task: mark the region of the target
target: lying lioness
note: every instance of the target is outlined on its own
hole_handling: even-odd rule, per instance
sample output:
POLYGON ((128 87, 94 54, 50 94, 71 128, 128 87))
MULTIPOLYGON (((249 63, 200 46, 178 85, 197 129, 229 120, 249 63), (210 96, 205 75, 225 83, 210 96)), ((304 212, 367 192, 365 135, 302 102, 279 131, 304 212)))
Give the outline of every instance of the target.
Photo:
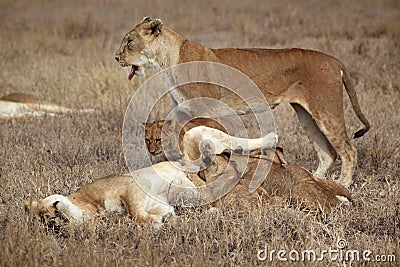
MULTIPOLYGON (((224 197, 230 202, 234 201, 239 204, 244 202, 247 205, 257 205, 261 196, 264 200, 268 201, 272 198, 278 197, 288 200, 292 203, 308 210, 319 211, 328 211, 333 207, 341 203, 350 204, 353 200, 348 190, 340 184, 324 179, 319 179, 312 176, 307 170, 295 165, 290 165, 285 162, 281 149, 277 148, 270 170, 261 186, 253 193, 249 193, 248 186, 251 180, 257 165, 262 161, 270 160, 270 157, 266 157, 262 155, 256 155, 250 156, 247 168, 235 188, 224 197)), ((206 185, 217 181, 221 174, 227 171, 234 174, 234 171, 226 169, 230 160, 227 154, 216 155, 211 165, 198 174, 206 185)), ((231 179, 228 183, 220 181, 219 191, 224 192, 224 184, 228 185, 230 181, 234 181, 236 178, 230 175, 231 179)), ((202 184, 198 181, 195 181, 196 184, 202 184)), ((235 175, 240 175, 238 170, 235 175)), ((218 190, 215 194, 219 194, 218 190)))
POLYGON ((100 214, 114 212, 123 214, 127 213, 132 218, 139 222, 153 222, 157 224, 161 224, 163 217, 175 217, 174 207, 169 204, 179 198, 179 192, 171 190, 172 184, 176 186, 182 186, 186 188, 195 188, 194 184, 187 178, 179 163, 162 162, 155 165, 122 175, 114 175, 101 178, 96 180, 80 189, 71 195, 63 196, 58 194, 49 196, 39 201, 27 201, 24 208, 33 213, 46 223, 59 225, 61 222, 70 221, 81 222, 92 218, 100 214))
POLYGON ((343 202, 347 204, 353 201, 349 191, 343 186, 337 183, 323 179, 315 178, 310 172, 299 166, 287 164, 283 157, 282 148, 279 148, 274 152, 266 147, 260 146, 262 139, 247 139, 248 148, 247 153, 235 153, 237 157, 243 156, 249 157, 245 170, 241 173, 241 166, 232 161, 230 156, 238 146, 238 140, 233 142, 231 141, 233 145, 231 150, 215 147, 210 149, 206 146, 200 144, 207 138, 217 144, 217 142, 225 143, 228 135, 219 130, 202 126, 197 126, 186 132, 183 138, 182 146, 184 149, 183 153, 185 158, 202 160, 208 167, 200 171, 198 177, 202 177, 203 183, 199 181, 196 176, 190 176, 196 186, 214 183, 218 184, 211 190, 206 190, 207 198, 211 199, 215 199, 228 191, 226 187, 231 187, 233 183, 239 182, 225 197, 231 202, 235 200, 239 203, 246 203, 246 205, 255 205, 259 201, 260 195, 264 198, 268 199, 275 196, 288 199, 292 202, 310 210, 321 210, 326 211, 343 202), (261 185, 253 194, 248 191, 258 165, 260 163, 264 165, 272 163, 270 169, 261 185), (222 181, 217 180, 225 173, 228 173, 222 181), (256 150, 258 140, 260 150, 256 150))
POLYGON ((89 112, 93 112, 93 109, 73 109, 46 102, 40 100, 36 97, 32 95, 23 93, 13 93, 8 95, 7 95, 0 98, 0 118, 5 118, 20 117, 28 115, 35 116, 41 116, 45 114, 52 115, 60 114, 65 113, 73 113, 80 112, 84 113, 89 112))
MULTIPOLYGON (((231 188, 233 183, 237 183, 225 198, 228 200, 223 202, 235 202, 240 203, 239 206, 254 206, 259 200, 260 193, 267 197, 274 196, 289 198, 297 202, 302 200, 305 207, 312 209, 328 208, 343 202, 348 203, 352 201, 350 194, 347 189, 337 183, 315 177, 306 170, 298 166, 292 165, 288 165, 283 158, 283 154, 278 150, 275 155, 265 156, 252 156, 249 162, 242 178, 240 179, 238 170, 227 169, 228 161, 222 154, 214 159, 211 165, 199 173, 202 179, 198 179, 198 175, 189 175, 194 184, 199 187, 215 182, 223 173, 228 173, 227 180, 219 181, 213 192, 206 192, 209 199, 215 199, 227 192, 226 186, 231 188), (257 165, 261 161, 269 161, 273 159, 270 171, 260 188, 253 193, 249 193, 249 186, 257 165)), ((187 127, 185 134, 181 138, 181 146, 183 149, 183 153, 189 160, 200 159, 207 161, 207 156, 210 156, 210 151, 205 152, 200 145, 207 135, 210 140, 216 141, 218 135, 225 134, 219 130, 197 125, 195 121, 190 127, 187 127)), ((153 131, 157 131, 158 137, 161 141, 161 129, 165 121, 157 121, 146 126, 147 135, 150 136, 153 131)), ((214 154, 221 154, 224 149, 218 151, 214 150, 214 154)), ((160 141, 158 146, 162 147, 160 141)))

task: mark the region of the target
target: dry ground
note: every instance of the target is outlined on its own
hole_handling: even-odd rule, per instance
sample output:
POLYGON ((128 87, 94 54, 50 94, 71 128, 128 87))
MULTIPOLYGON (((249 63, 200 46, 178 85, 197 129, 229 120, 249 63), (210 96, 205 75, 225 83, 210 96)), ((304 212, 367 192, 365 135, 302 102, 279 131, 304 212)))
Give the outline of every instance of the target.
MULTIPOLYGON (((112 0, 92 1, 6 0, 0 2, 0 95, 15 92, 33 93, 45 100, 71 107, 94 107, 101 111, 93 115, 31 118, 0 121, 0 266, 30 266, 63 265, 67 266, 150 265, 249 265, 272 264, 268 261, 257 261, 257 250, 267 245, 269 250, 314 249, 318 251, 336 247, 337 238, 344 238, 348 245, 345 249, 371 250, 374 254, 394 254, 400 262, 399 238, 400 234, 400 137, 400 1, 389 1, 235 1, 144 1, 112 0), (155 234, 149 226, 139 227, 127 219, 114 217, 100 219, 95 223, 89 223, 81 227, 71 226, 57 234, 42 227, 26 215, 20 205, 24 199, 41 198, 54 193, 68 194, 97 177, 127 171, 121 145, 121 133, 124 111, 130 97, 142 82, 137 77, 131 82, 126 81, 127 71, 118 67, 114 60, 114 54, 124 33, 130 30, 145 15, 160 17, 165 23, 191 39, 212 47, 298 47, 316 49, 335 56, 344 62, 352 74, 361 105, 373 127, 363 138, 355 141, 359 157, 352 193, 357 203, 350 209, 341 208, 325 216, 313 216, 286 206, 275 208, 265 206, 257 207, 252 211, 221 211, 215 215, 206 214, 202 209, 182 210, 182 222, 179 226, 167 225, 155 234)), ((281 105, 274 113, 288 161, 297 163, 309 169, 315 169, 316 155, 288 105, 281 105)), ((346 98, 346 117, 349 134, 361 127, 346 98)), ((340 168, 339 162, 332 171, 332 176, 337 176, 340 168)), ((323 264, 343 265, 341 260, 323 264)), ((273 265, 280 265, 275 254, 273 265)), ((366 264, 360 260, 353 265, 366 264)))

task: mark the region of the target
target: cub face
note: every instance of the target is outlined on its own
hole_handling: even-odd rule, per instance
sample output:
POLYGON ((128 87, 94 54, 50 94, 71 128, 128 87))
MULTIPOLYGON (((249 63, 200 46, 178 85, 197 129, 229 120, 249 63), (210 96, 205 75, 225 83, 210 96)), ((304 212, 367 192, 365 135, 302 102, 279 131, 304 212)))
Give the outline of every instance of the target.
POLYGON ((158 19, 152 19, 149 17, 145 17, 134 29, 125 35, 118 50, 116 51, 115 56, 116 61, 123 67, 131 66, 131 70, 128 76, 129 81, 136 75, 143 78, 145 75, 145 70, 153 67, 157 67, 152 59, 159 45, 157 41, 157 36, 160 34, 162 26, 162 21, 158 19))
POLYGON ((148 122, 144 124, 145 134, 145 140, 147 148, 149 152, 155 159, 160 160, 164 157, 163 148, 161 141, 162 134, 162 130, 164 123, 164 121, 157 121, 153 122, 148 122))

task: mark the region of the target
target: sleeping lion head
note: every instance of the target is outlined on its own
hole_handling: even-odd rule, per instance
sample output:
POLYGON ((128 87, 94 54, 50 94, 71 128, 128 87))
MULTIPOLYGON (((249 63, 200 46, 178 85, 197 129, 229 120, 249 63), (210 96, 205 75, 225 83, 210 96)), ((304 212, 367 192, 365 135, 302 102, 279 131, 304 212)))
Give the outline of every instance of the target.
POLYGON ((34 200, 30 201, 25 201, 24 205, 25 211, 30 213, 43 224, 50 228, 52 228, 56 230, 60 227, 64 225, 69 222, 68 218, 62 211, 63 204, 66 197, 59 195, 53 195, 38 201, 34 200))

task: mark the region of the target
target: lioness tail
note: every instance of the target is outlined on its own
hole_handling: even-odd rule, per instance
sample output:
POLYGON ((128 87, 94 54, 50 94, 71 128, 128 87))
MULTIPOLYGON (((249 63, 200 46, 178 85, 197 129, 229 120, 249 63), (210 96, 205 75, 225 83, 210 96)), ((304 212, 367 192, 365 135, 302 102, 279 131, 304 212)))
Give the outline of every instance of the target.
POLYGON ((344 65, 342 65, 341 68, 342 81, 343 81, 345 87, 350 99, 353 108, 357 116, 364 125, 365 127, 359 130, 355 133, 353 138, 355 139, 363 136, 370 128, 371 127, 369 122, 363 113, 362 113, 358 100, 352 81, 348 72, 344 65))

